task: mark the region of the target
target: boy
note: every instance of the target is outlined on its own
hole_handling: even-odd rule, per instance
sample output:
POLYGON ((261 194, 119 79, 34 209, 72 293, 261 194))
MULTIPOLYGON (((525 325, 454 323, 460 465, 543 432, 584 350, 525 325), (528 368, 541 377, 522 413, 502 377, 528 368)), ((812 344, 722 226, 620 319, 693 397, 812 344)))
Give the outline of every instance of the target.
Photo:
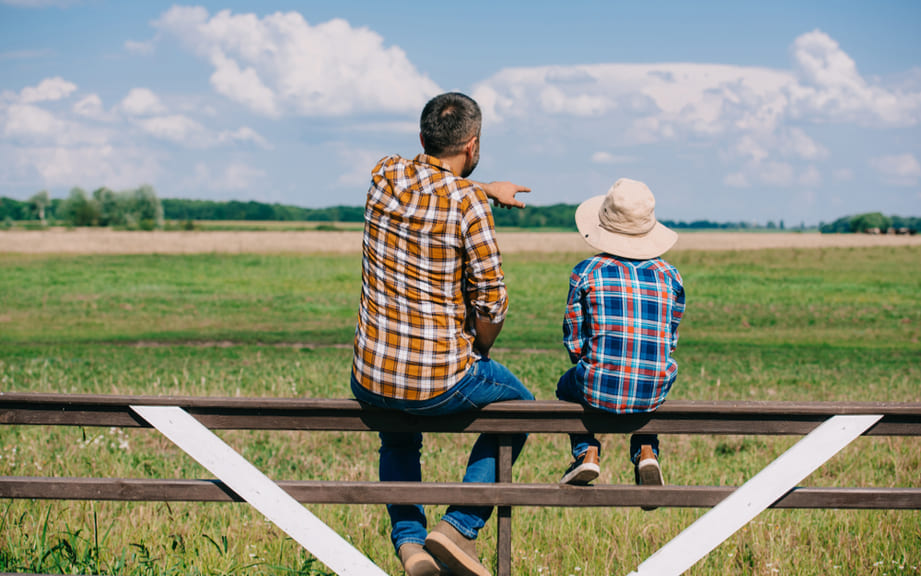
MULTIPOLYGON (((600 253, 581 262, 573 268, 563 323, 564 343, 574 364, 559 380, 556 395, 560 399, 618 414, 653 411, 663 402, 677 374, 677 364, 672 355, 678 342, 678 327, 685 308, 685 293, 678 269, 659 258, 677 242, 677 234, 657 221, 654 214, 655 198, 645 183, 620 178, 605 195, 589 198, 578 207, 575 217, 578 230, 586 242, 600 253)), ((599 476, 600 444, 592 433, 570 435, 573 460, 560 483, 585 485, 599 476)), ((664 483, 658 460, 658 438, 654 435, 632 435, 630 450, 637 485, 660 485, 664 483)))

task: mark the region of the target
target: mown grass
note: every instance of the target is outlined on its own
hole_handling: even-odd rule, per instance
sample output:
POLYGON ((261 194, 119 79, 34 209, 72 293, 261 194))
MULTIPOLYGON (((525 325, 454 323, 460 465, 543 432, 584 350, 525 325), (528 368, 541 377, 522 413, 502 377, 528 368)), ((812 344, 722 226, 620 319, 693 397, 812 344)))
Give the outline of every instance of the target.
MULTIPOLYGON (((349 349, 360 283, 359 256, 212 255, 74 257, 0 255, 0 390, 22 391, 294 397, 348 397, 349 349)), ((689 299, 678 352, 680 375, 671 398, 700 399, 920 401, 921 391, 921 250, 913 248, 745 251, 741 252, 678 252, 668 257, 684 274, 689 299)), ((127 574, 326 574, 326 569, 248 506, 235 504, 81 502, 0 500, 0 571, 127 574)), ((915 574, 921 572, 921 514, 915 511, 776 510, 766 512, 695 566, 689 574, 915 574)), ((626 574, 706 510, 577 509, 525 508, 514 512, 513 569, 517 575, 626 574)), ((195 478, 210 475, 153 430, 2 426, 0 430, 0 470, 5 475, 195 478)), ((578 255, 511 254, 505 257, 512 307, 495 354, 541 399, 552 399, 556 380, 569 364, 560 342, 560 322, 569 271, 578 255)), ((373 434, 224 431, 219 434, 273 479, 375 479, 377 440, 373 434)), ((670 484, 740 485, 797 440, 793 438, 752 436, 663 436, 663 467, 670 484)), ((803 482, 815 486, 921 486, 921 452, 918 438, 861 438, 803 482)), ((309 506, 312 510, 391 574, 401 573, 389 544, 386 514, 381 506, 309 506)), ((515 469, 516 482, 555 482, 569 459, 565 435, 533 435, 515 469)), ((472 438, 465 435, 429 435, 424 451, 426 481, 459 480, 472 438)), ((602 483, 632 483, 625 436, 603 436, 602 483)), ((491 522, 481 535, 480 549, 488 566, 494 562, 495 531, 491 522)), ((430 507, 429 518, 435 522, 444 508, 430 507)))

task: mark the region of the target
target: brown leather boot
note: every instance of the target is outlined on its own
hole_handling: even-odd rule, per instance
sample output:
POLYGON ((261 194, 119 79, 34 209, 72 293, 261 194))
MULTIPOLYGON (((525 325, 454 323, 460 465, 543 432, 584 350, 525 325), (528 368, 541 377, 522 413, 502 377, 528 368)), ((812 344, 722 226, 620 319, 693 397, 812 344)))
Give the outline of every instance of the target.
POLYGON ((437 560, 443 563, 455 576, 491 576, 490 572, 480 563, 475 548, 475 541, 465 537, 451 525, 442 519, 428 535, 425 546, 437 560))
POLYGON ((399 548, 398 555, 400 559, 407 576, 439 576, 441 573, 440 567, 433 557, 424 549, 422 545, 413 543, 406 543, 399 548))

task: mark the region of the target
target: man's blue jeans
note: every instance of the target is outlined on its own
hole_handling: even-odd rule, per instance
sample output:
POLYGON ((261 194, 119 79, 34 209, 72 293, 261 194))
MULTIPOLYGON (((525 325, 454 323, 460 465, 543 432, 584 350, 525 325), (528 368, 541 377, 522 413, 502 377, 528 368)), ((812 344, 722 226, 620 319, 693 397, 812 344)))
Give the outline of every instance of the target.
MULTIPOLYGON (((434 416, 450 414, 478 409, 494 402, 509 400, 533 400, 534 396, 523 385, 505 366, 492 360, 480 360, 473 363, 467 373, 454 387, 436 397, 421 401, 399 400, 374 394, 357 383, 353 374, 351 386, 354 395, 359 401, 378 407, 398 410, 417 415, 434 416)), ((423 437, 419 432, 381 432, 379 475, 380 481, 421 481, 420 457, 423 437)), ((387 505, 392 527, 391 538, 396 550, 406 543, 424 544, 427 534, 425 513, 422 505, 387 505)), ((482 434, 476 441, 471 452, 463 482, 491 483, 496 481, 496 466, 498 450, 498 441, 496 435, 482 434)), ((492 506, 450 506, 443 518, 467 538, 476 538, 479 530, 485 525, 492 513, 492 506)), ((517 458, 526 440, 527 434, 515 435, 513 443, 513 461, 517 458)))
MULTIPOLYGON (((574 366, 561 376, 558 382, 556 393, 558 399, 571 402, 578 403, 589 408, 594 408, 586 402, 583 391, 584 387, 577 377, 577 371, 574 366)), ((630 459, 635 465, 638 461, 641 445, 651 445, 654 453, 658 456, 659 444, 657 434, 633 434, 630 440, 630 459)), ((571 449, 574 459, 578 458, 591 446, 598 448, 598 454, 601 455, 600 444, 593 434, 589 433, 570 435, 571 449)))

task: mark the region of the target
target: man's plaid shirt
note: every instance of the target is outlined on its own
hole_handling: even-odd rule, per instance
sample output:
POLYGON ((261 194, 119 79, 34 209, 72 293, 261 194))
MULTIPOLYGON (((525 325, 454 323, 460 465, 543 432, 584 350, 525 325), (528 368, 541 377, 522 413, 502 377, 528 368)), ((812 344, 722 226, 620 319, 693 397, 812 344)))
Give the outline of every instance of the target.
POLYGON ((583 383, 583 392, 587 403, 601 409, 618 413, 645 412, 653 409, 663 402, 677 374, 677 364, 672 355, 678 343, 678 327, 685 308, 685 294, 681 277, 677 269, 660 258, 645 260, 621 259, 608 254, 600 254, 576 264, 571 275, 568 300, 563 323, 564 343, 576 368, 579 381, 583 383))
POLYGON ((362 289, 353 358, 353 374, 360 385, 377 394, 397 399, 424 400, 446 391, 464 376, 475 357, 472 330, 473 313, 496 324, 504 320, 507 308, 507 295, 491 209, 484 191, 477 184, 457 176, 437 158, 421 154, 411 161, 395 155, 383 158, 374 169, 366 204, 363 244, 362 289))

